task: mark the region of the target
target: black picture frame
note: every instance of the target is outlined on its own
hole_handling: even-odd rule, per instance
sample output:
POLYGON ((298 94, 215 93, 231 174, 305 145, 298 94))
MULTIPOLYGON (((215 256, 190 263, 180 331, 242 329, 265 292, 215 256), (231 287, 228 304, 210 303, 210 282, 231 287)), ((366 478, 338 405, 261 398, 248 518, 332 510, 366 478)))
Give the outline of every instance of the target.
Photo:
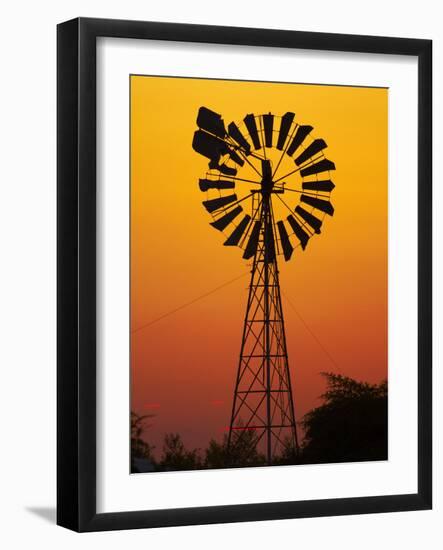
POLYGON ((58 58, 57 131, 58 230, 57 357, 57 454, 57 524, 79 532, 184 525, 420 510, 432 508, 432 284, 432 117, 432 42, 428 40, 244 28, 151 22, 80 18, 58 24, 57 35, 58 58), (96 513, 96 252, 96 41, 97 37, 109 37, 303 49, 416 56, 418 61, 418 399, 418 490, 416 494, 219 506, 111 513, 96 513))

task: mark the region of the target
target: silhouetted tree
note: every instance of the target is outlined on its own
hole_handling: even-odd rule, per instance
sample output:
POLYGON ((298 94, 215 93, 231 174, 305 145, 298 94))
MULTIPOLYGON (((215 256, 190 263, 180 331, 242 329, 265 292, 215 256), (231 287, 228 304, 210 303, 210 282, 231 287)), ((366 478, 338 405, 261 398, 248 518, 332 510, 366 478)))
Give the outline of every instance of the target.
POLYGON ((345 376, 329 373, 321 373, 327 380, 327 390, 322 396, 324 403, 306 414, 302 422, 305 434, 302 450, 301 463, 321 463, 374 460, 387 460, 387 382, 372 384, 357 381, 345 376))
POLYGON ((134 459, 138 458, 148 460, 153 463, 155 462, 152 453, 155 447, 146 442, 142 437, 144 430, 150 426, 145 423, 147 419, 152 417, 155 415, 139 415, 131 410, 131 472, 136 472, 138 471, 134 463, 134 459))
POLYGON ((209 469, 218 468, 223 468, 227 466, 227 436, 225 435, 221 443, 218 443, 215 439, 211 439, 208 446, 205 451, 204 464, 203 462, 204 467, 209 469))
POLYGON ((257 447, 257 439, 256 430, 239 430, 234 432, 231 447, 228 453, 228 436, 224 435, 221 444, 212 438, 208 446, 205 451, 205 456, 203 466, 209 469, 217 468, 253 466, 261 466, 265 464, 266 460, 264 455, 258 452, 257 447))
POLYGON ((186 470, 201 469, 203 465, 197 449, 190 451, 186 450, 180 435, 176 433, 165 434, 163 449, 163 453, 159 465, 161 470, 186 470))
POLYGON ((257 431, 253 428, 245 428, 241 418, 232 434, 231 446, 227 455, 228 467, 257 466, 261 466, 266 463, 266 459, 264 455, 258 451, 257 446, 258 442, 257 435, 257 431))
POLYGON ((292 440, 288 435, 283 442, 283 447, 280 456, 274 457, 273 464, 276 465, 286 465, 297 464, 301 462, 300 450, 297 449, 292 440))

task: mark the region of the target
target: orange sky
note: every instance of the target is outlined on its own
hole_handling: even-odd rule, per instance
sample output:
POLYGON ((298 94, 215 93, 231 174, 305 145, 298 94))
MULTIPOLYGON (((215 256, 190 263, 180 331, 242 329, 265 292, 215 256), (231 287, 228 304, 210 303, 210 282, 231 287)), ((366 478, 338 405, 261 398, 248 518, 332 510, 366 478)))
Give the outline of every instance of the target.
MULTIPOLYGON (((229 421, 247 293, 249 267, 238 248, 223 247, 223 235, 208 225, 212 219, 200 203, 208 197, 198 189, 198 180, 206 174, 207 160, 191 148, 198 108, 203 105, 223 115, 226 126, 231 121, 240 122, 246 114, 295 112, 298 123, 313 125, 316 138, 323 138, 329 146, 324 154, 336 164, 337 171, 330 173, 336 186, 331 197, 336 213, 324 221, 322 233, 313 237, 304 252, 298 249, 289 263, 279 258, 280 276, 289 358, 297 419, 318 403, 318 396, 325 390, 320 371, 333 371, 375 383, 387 377, 387 125, 388 93, 387 89, 135 76, 131 77, 131 351, 132 409, 141 414, 155 413, 145 438, 156 445, 156 454, 160 455, 162 438, 166 432, 179 432, 188 447, 205 447, 211 437, 220 438, 229 421), (244 273, 240 279, 174 313, 168 313, 244 273), (300 316, 325 348, 326 353, 301 321, 300 316)), ((295 197, 286 197, 295 206, 295 197)))

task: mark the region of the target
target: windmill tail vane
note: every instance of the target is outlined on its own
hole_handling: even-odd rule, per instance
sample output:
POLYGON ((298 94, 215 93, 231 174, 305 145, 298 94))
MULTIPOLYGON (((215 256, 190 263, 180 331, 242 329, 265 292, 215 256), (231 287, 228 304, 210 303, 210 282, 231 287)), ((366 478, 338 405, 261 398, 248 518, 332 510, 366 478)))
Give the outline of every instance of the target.
POLYGON ((335 170, 335 164, 323 155, 327 145, 324 140, 311 138, 312 126, 298 124, 292 111, 278 117, 270 113, 259 115, 247 114, 241 124, 231 123, 226 127, 221 115, 205 107, 200 107, 197 118, 197 125, 192 144, 194 150, 208 159, 208 169, 204 178, 199 179, 199 190, 207 195, 202 205, 212 217, 211 226, 226 235, 225 246, 239 246, 243 251, 243 259, 252 261, 250 282, 234 391, 227 447, 230 466, 241 466, 251 457, 251 464, 259 451, 263 454, 268 465, 275 463, 279 456, 298 456, 299 445, 289 365, 278 269, 278 256, 282 255, 285 261, 289 261, 298 246, 304 251, 313 236, 321 232, 324 217, 334 215, 334 209, 330 201, 330 195, 335 186, 330 179, 330 171, 335 170), (298 203, 293 207, 294 197, 298 203))

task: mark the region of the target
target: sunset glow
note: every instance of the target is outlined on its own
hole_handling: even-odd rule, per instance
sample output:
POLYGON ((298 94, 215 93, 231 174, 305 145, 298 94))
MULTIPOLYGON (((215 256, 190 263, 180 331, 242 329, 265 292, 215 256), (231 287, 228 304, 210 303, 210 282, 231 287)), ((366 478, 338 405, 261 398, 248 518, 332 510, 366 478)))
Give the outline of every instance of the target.
POLYGON ((211 438, 220 439, 229 424, 249 280, 250 262, 243 261, 240 249, 223 247, 223 235, 208 225, 211 219, 201 204, 206 195, 199 190, 198 181, 207 171, 207 161, 191 149, 197 111, 203 104, 223 115, 225 123, 242 120, 245 114, 294 111, 299 123, 313 125, 315 137, 323 137, 328 145, 327 155, 337 166, 332 178, 336 186, 333 193, 334 217, 325 219, 321 235, 314 236, 304 252, 298 247, 290 263, 278 258, 288 350, 297 421, 318 403, 324 389, 323 370, 374 383, 387 378, 387 360, 388 186, 388 93, 387 89, 138 76, 131 76, 131 409, 141 415, 152 414, 144 438, 156 446, 155 455, 160 455, 164 433, 179 432, 188 448, 204 448, 211 438))

